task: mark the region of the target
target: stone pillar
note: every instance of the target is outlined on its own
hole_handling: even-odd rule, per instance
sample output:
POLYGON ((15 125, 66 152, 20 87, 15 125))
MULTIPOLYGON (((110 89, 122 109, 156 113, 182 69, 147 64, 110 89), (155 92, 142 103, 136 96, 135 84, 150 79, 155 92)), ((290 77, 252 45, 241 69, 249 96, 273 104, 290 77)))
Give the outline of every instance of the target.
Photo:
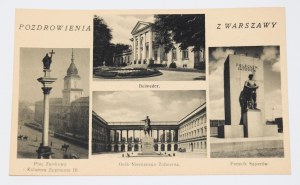
POLYGON ((128 150, 128 144, 125 144, 125 152, 129 151, 128 150))
POLYGON ((133 141, 132 141, 134 144, 135 140, 135 130, 133 130, 133 141))
POLYGON ((152 59, 153 55, 152 57, 152 51, 153 53, 152 48, 153 47, 152 44, 153 44, 152 41, 152 34, 153 34, 151 30, 149 32, 149 59, 152 59))
POLYGON ((140 43, 141 37, 142 36, 138 35, 138 59, 136 60, 140 60, 141 56, 140 55, 140 43))
POLYGON ((142 60, 146 59, 146 33, 145 31, 143 38, 143 53, 142 60))
POLYGON ((128 142, 128 130, 126 130, 126 142, 128 142))
POLYGON ((115 129, 114 132, 114 142, 117 142, 117 133, 116 135, 117 131, 115 129))
POLYGON ((157 129, 157 142, 161 142, 159 140, 159 129, 157 129))
POLYGON ((173 133, 174 135, 174 130, 170 130, 171 135, 170 133, 171 137, 171 142, 174 142, 174 137, 173 133))
POLYGON ((114 152, 114 145, 112 143, 111 148, 111 152, 114 152))
POLYGON ((158 146, 158 152, 162 151, 161 150, 161 144, 157 144, 158 146))
POLYGON ((133 141, 131 151, 134 152, 135 143, 133 141))
POLYGON ((121 144, 118 144, 118 151, 121 152, 121 144))
POLYGON ((138 143, 138 148, 139 146, 138 151, 141 152, 142 151, 142 147, 141 146, 143 145, 139 144, 138 143))
POLYGON ((163 130, 163 142, 167 141, 166 140, 165 134, 165 130, 163 130))
MULTIPOLYGON (((52 88, 52 83, 56 81, 58 79, 56 78, 51 78, 50 75, 51 70, 49 69, 43 69, 44 75, 45 76, 37 79, 43 86, 42 88, 44 96, 43 118, 43 127, 42 138, 42 142, 39 147, 37 151, 38 157, 40 159, 47 159, 51 158, 52 153, 53 154, 51 150, 51 147, 49 147, 48 135, 49 133, 49 98, 50 92, 52 88)), ((53 50, 51 56, 54 53, 53 50)))
POLYGON ((174 144, 172 142, 171 147, 171 151, 174 151, 174 144))
POLYGON ((132 45, 133 59, 134 60, 136 60, 135 53, 136 53, 135 46, 135 36, 133 36, 133 40, 132 43, 133 41, 132 45))
POLYGON ((160 46, 158 46, 157 51, 157 63, 160 64, 161 62, 161 50, 160 46))
POLYGON ((120 130, 120 143, 122 143, 122 142, 123 132, 122 134, 123 130, 120 130))
POLYGON ((53 87, 42 87, 43 92, 44 96, 44 108, 43 106, 44 110, 43 123, 43 134, 42 132, 43 137, 42 140, 43 146, 47 147, 49 143, 48 139, 49 135, 48 137, 49 129, 49 95, 52 88, 53 87))

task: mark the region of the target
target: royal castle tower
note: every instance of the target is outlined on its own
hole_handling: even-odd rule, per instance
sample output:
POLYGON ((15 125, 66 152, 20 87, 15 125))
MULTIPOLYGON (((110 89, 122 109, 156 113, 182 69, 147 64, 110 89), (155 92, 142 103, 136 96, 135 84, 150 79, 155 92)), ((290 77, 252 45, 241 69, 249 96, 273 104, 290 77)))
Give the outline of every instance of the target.
POLYGON ((80 77, 78 74, 78 70, 74 62, 74 58, 73 49, 72 50, 71 63, 67 71, 67 75, 64 78, 64 88, 62 92, 63 92, 63 103, 62 101, 63 106, 70 106, 73 101, 81 97, 82 97, 83 91, 83 89, 79 86, 81 78, 80 77))

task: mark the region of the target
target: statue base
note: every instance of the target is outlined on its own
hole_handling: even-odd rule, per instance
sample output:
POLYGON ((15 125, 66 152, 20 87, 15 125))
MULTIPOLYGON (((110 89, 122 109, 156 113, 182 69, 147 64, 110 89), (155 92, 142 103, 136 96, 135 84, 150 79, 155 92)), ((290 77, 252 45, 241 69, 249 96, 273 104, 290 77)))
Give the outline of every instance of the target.
POLYGON ((244 129, 243 125, 223 125, 218 127, 218 137, 221 138, 243 138, 244 136, 244 132, 243 127, 244 129))
POLYGON ((142 139, 142 153, 140 153, 144 155, 147 154, 153 154, 154 152, 154 139, 152 137, 148 136, 147 136, 143 138, 142 139))
POLYGON ((36 151, 38 155, 38 159, 51 159, 51 155, 54 154, 51 150, 51 147, 47 146, 40 146, 37 151, 36 151))
POLYGON ((261 111, 259 110, 249 110, 245 113, 243 113, 242 118, 242 122, 244 126, 244 137, 252 138, 259 137, 274 136, 278 136, 278 126, 276 125, 266 125, 263 121, 261 117, 261 111))

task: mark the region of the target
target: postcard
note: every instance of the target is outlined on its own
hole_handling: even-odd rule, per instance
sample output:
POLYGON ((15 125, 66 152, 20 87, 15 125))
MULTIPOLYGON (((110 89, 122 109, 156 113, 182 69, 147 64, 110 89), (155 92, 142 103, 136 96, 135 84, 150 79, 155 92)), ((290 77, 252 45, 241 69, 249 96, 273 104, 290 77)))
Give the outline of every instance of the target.
POLYGON ((120 175, 197 175, 220 174, 291 174, 287 90, 287 75, 285 17, 285 8, 237 8, 231 9, 176 10, 54 10, 16 9, 15 28, 13 105, 12 114, 10 162, 10 175, 65 176, 83 175, 87 176, 120 175))

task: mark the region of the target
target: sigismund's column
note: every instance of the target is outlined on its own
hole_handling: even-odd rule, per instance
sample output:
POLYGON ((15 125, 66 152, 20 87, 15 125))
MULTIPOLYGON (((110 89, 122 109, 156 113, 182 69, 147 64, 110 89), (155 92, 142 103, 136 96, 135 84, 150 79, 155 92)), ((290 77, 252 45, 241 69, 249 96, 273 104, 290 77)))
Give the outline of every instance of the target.
POLYGON ((57 79, 58 78, 53 78, 50 76, 51 70, 50 71, 50 66, 52 62, 52 55, 55 54, 53 50, 49 53, 51 54, 50 58, 47 53, 43 60, 44 66, 43 73, 44 71, 44 76, 37 79, 43 86, 42 88, 44 96, 43 117, 43 123, 42 142, 37 151, 39 160, 40 159, 50 159, 52 154, 48 139, 49 135, 49 98, 50 92, 52 88, 52 83, 56 81, 57 79))

